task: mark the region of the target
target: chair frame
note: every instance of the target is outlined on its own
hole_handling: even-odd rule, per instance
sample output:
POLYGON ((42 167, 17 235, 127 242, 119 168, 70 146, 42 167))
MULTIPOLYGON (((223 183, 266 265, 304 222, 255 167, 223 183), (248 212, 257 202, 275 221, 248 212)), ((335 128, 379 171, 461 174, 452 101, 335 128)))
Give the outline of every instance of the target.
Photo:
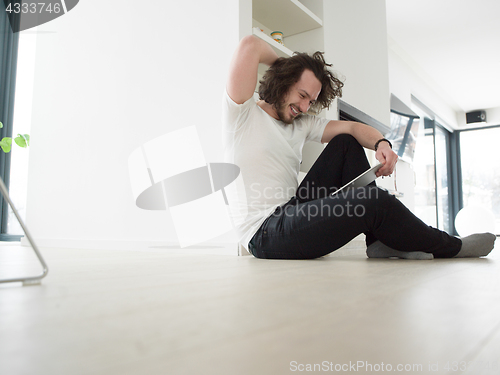
POLYGON ((24 286, 33 285, 37 285, 41 283, 41 279, 47 275, 48 271, 48 267, 27 228, 14 205, 9 196, 8 191, 1 177, 0 180, 0 191, 3 197, 8 203, 12 209, 28 240, 42 266, 43 270, 41 274, 36 276, 28 276, 6 279, 0 279, 0 283, 7 283, 22 282, 24 286))

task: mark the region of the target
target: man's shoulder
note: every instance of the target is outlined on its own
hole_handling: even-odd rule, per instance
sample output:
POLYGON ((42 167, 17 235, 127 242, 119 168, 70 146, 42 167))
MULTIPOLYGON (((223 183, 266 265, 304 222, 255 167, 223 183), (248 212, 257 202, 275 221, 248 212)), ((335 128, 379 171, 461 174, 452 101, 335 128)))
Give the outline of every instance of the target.
POLYGON ((242 104, 238 104, 231 99, 226 90, 224 94, 222 113, 222 119, 226 129, 233 131, 241 129, 249 123, 255 121, 256 115, 258 111, 256 102, 254 98, 250 98, 242 104))
POLYGON ((301 116, 299 121, 302 129, 309 134, 308 137, 312 140, 316 140, 320 141, 320 140, 325 129, 330 120, 320 116, 312 114, 305 114, 301 116))
POLYGON ((256 100, 253 96, 246 100, 245 102, 241 103, 236 103, 229 95, 226 89, 224 92, 223 99, 225 104, 230 108, 240 109, 257 105, 256 100))

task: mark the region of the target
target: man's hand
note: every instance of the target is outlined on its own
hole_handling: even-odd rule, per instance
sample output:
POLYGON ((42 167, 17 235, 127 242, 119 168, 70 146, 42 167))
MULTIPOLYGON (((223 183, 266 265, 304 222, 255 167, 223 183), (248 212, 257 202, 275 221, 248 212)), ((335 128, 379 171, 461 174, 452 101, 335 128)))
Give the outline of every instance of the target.
POLYGON ((392 174, 395 168, 396 163, 398 159, 397 155, 390 147, 388 142, 382 141, 378 146, 375 156, 378 161, 384 165, 375 173, 377 177, 383 176, 387 176, 392 174))

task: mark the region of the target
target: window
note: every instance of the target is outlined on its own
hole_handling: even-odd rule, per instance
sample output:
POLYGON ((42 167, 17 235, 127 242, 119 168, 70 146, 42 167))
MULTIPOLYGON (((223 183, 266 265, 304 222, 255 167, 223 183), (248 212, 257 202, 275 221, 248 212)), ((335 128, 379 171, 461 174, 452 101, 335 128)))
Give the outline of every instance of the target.
POLYGON ((419 122, 420 129, 418 130, 418 134, 413 162, 413 166, 415 174, 415 215, 417 216, 427 224, 437 228, 436 193, 436 177, 435 168, 434 145, 434 129, 432 121, 422 112, 420 113, 422 121, 419 122))
MULTIPOLYGON (((31 102, 34 74, 36 29, 21 33, 13 33, 6 12, 0 16, 0 27, 2 31, 2 38, 0 38, 0 64, 1 68, 0 83, 0 94, 1 98, 0 119, 5 126, 1 131, 1 138, 6 137, 14 138, 19 134, 29 134, 29 128, 31 121, 31 102)), ((9 154, 0 150, 0 174, 9 191, 10 197, 23 219, 25 215, 26 193, 27 185, 28 149, 20 148, 13 142, 9 154)), ((7 202, 2 200, 0 204, 0 241, 17 241, 24 235, 23 231, 7 202)), ((15 18, 13 22, 19 21, 15 18)))
POLYGON ((453 229, 451 210, 450 176, 449 155, 450 145, 449 143, 450 133, 436 122, 434 125, 434 142, 436 185, 436 205, 438 229, 444 230, 448 233, 452 233, 453 229))
POLYGON ((415 190, 415 214, 427 224, 452 234, 454 233, 453 219, 454 220, 451 184, 452 179, 451 156, 451 133, 444 127, 431 117, 434 115, 418 106, 414 106, 413 110, 419 115, 421 119, 419 126, 413 163, 416 181, 415 190))
MULTIPOLYGON (((33 92, 35 61, 36 29, 27 32, 19 33, 18 60, 17 67, 14 109, 13 136, 19 134, 30 134, 31 114, 31 103, 33 92)), ((29 148, 20 148, 13 144, 11 152, 11 161, 10 172, 9 193, 10 197, 23 220, 25 220, 26 208, 27 183, 29 148)), ((7 217, 7 223, 4 233, 18 237, 24 234, 22 229, 9 206, 7 217)))

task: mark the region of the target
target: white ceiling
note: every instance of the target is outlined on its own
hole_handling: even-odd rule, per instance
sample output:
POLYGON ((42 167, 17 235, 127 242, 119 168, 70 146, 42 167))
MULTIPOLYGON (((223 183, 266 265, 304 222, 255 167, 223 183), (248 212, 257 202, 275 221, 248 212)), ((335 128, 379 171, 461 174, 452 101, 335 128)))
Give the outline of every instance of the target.
POLYGON ((434 83, 436 89, 447 96, 446 100, 455 110, 468 112, 472 110, 500 107, 500 0, 386 0, 388 33, 396 49, 401 49, 434 83))

